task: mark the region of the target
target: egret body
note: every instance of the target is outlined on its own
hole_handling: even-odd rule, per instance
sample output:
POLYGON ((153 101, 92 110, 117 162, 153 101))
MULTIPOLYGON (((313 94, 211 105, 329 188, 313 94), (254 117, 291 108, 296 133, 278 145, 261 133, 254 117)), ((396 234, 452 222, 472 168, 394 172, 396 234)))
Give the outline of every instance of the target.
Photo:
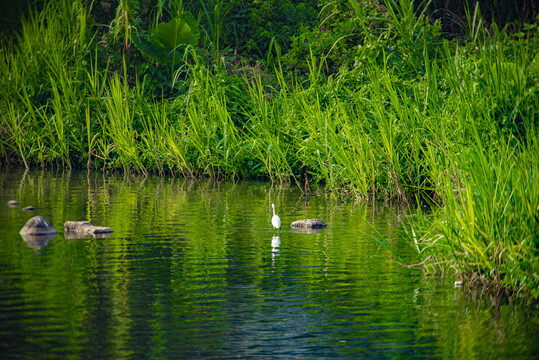
POLYGON ((275 207, 273 203, 272 202, 273 216, 271 220, 272 224, 274 228, 275 229, 279 229, 280 232, 281 222, 280 218, 279 216, 275 214, 275 207))

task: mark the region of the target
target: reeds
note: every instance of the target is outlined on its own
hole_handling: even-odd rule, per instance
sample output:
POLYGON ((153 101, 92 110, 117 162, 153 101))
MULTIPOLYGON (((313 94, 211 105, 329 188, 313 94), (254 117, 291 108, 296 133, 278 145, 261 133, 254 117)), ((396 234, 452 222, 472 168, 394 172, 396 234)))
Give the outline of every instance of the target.
POLYGON ((476 142, 460 154, 451 156, 455 171, 451 176, 443 176, 443 212, 434 215, 416 214, 408 228, 409 235, 418 233, 423 234, 418 246, 418 251, 426 258, 431 256, 463 273, 473 281, 486 284, 490 287, 498 290, 504 288, 513 293, 521 293, 533 299, 539 297, 539 264, 537 260, 539 241, 539 156, 536 129, 529 129, 530 137, 528 143, 515 145, 510 139, 505 141, 494 141, 492 146, 487 147, 476 133, 476 142))

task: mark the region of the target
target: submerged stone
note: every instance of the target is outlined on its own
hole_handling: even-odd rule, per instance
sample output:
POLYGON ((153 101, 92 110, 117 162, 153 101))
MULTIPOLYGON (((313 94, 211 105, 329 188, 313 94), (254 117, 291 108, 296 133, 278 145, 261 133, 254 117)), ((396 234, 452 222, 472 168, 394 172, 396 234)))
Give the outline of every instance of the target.
POLYGON ((8 201, 7 205, 10 207, 14 207, 19 205, 19 202, 15 200, 12 200, 8 201))
POLYGON ((91 234, 91 235, 112 233, 114 231, 110 227, 96 226, 87 221, 66 221, 64 225, 65 234, 70 233, 68 236, 71 238, 74 238, 73 233, 80 234, 91 234))
POLYGON ((310 229, 319 229, 327 227, 326 223, 319 219, 306 219, 302 220, 294 221, 291 225, 291 227, 295 228, 310 229))
POLYGON ((28 220, 24 227, 20 230, 20 234, 24 236, 25 235, 49 235, 56 234, 57 232, 54 226, 47 220, 41 216, 38 215, 28 220))

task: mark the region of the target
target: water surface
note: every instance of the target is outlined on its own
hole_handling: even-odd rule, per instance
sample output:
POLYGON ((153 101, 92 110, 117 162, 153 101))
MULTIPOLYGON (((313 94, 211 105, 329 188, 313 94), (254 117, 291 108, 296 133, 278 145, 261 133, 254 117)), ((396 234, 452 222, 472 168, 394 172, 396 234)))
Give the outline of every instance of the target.
POLYGON ((365 220, 390 241, 405 263, 417 262, 411 247, 399 238, 399 221, 406 209, 388 204, 367 204, 322 193, 306 196, 294 186, 279 186, 257 182, 224 182, 103 175, 1 172, 0 176, 0 354, 1 359, 150 359, 195 358, 212 359, 281 358, 286 359, 343 358, 534 358, 539 352, 539 312, 522 305, 494 304, 489 299, 475 300, 452 285, 456 277, 449 273, 441 280, 399 265, 393 253, 366 234, 375 235, 365 220), (28 219, 41 214, 55 225, 59 233, 46 244, 26 243, 18 233, 28 219), (96 225, 110 226, 115 232, 108 238, 65 239, 63 225, 66 220, 87 220, 96 225), (321 218, 329 228, 313 233, 294 232, 288 224, 301 218, 321 218), (275 204, 284 226, 276 236, 271 226, 271 203, 275 204), (21 203, 12 209, 5 204, 13 198, 21 203), (21 210, 28 204, 37 207, 33 213, 21 210))

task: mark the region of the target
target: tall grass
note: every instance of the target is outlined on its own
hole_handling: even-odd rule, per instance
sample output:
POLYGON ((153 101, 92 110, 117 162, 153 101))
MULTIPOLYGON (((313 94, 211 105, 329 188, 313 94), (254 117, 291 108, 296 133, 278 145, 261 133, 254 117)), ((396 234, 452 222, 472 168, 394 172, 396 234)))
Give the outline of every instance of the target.
POLYGON ((297 161, 293 146, 294 140, 291 133, 294 129, 295 124, 293 124, 294 115, 288 114, 290 117, 285 116, 286 108, 283 108, 277 103, 270 98, 272 89, 263 86, 262 78, 262 74, 255 69, 251 82, 245 82, 250 96, 248 98, 252 105, 249 106, 252 110, 245 115, 249 120, 245 132, 250 151, 253 155, 253 160, 257 160, 259 163, 257 171, 267 174, 274 181, 282 181, 295 177, 292 167, 297 161))
POLYGON ((453 267, 456 271, 461 272, 472 281, 488 284, 491 288, 498 290, 503 288, 535 298, 539 297, 539 241, 539 156, 536 129, 528 129, 532 133, 527 144, 514 145, 511 140, 498 142, 493 146, 487 148, 476 133, 476 142, 460 154, 451 158, 456 170, 452 175, 443 177, 443 211, 435 216, 418 213, 408 229, 410 234, 423 234, 418 250, 425 258, 431 256, 437 259, 435 263, 445 263, 446 267, 453 267))
POLYGON ((83 66, 85 53, 90 45, 86 37, 87 13, 81 2, 60 1, 55 4, 49 4, 42 13, 31 13, 29 18, 23 21, 21 33, 16 44, 3 44, 3 50, 0 54, 0 84, 3 89, 0 96, 0 105, 2 128, 9 129, 10 141, 2 137, 2 145, 18 153, 28 169, 29 163, 60 163, 70 167, 72 154, 69 147, 80 147, 80 134, 77 124, 82 118, 78 107, 80 100, 80 85, 76 80, 83 74, 80 70, 83 66))

